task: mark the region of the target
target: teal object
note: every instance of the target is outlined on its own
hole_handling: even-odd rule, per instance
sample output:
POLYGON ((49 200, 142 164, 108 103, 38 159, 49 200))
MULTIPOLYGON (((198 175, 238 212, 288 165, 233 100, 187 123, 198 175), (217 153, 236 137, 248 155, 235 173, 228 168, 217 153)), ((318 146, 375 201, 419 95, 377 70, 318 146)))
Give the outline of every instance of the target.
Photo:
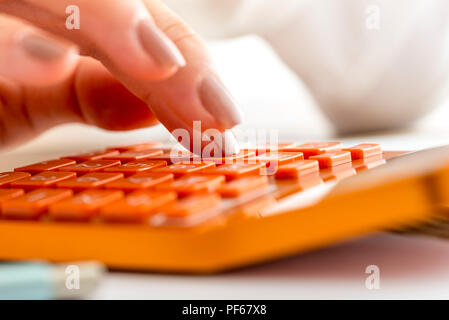
POLYGON ((50 264, 42 263, 5 263, 0 265, 0 299, 5 300, 28 299, 51 299, 55 296, 52 271, 52 267, 50 264))

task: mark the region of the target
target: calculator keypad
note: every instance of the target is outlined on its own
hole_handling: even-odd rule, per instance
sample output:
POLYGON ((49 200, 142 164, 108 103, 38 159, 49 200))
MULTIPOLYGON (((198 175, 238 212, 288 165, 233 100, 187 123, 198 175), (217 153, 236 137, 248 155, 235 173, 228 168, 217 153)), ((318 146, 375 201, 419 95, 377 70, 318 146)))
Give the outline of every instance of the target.
POLYGON ((196 218, 225 215, 247 208, 259 208, 274 203, 285 195, 319 185, 328 181, 343 179, 385 163, 380 145, 374 144, 361 144, 346 148, 337 142, 316 142, 301 144, 291 143, 267 144, 245 148, 238 154, 227 158, 201 158, 185 150, 168 148, 156 141, 136 145, 115 147, 68 156, 20 167, 10 172, 0 173, 0 219, 44 220, 50 223, 68 223, 73 222, 94 223, 143 223, 155 226, 186 221, 204 221, 196 218))

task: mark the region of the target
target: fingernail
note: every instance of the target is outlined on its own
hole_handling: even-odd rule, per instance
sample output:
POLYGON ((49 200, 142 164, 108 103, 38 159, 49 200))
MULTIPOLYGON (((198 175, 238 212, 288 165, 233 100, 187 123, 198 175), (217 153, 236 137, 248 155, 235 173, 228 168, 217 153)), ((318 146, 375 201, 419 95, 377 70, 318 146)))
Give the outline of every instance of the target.
POLYGON ((21 39, 21 43, 26 52, 32 56, 40 60, 47 61, 51 61, 60 59, 67 52, 66 48, 53 41, 38 35, 32 34, 34 35, 26 35, 21 39))
POLYGON ((160 66, 167 67, 181 67, 186 65, 185 59, 179 50, 171 40, 152 22, 148 20, 142 20, 138 25, 137 30, 140 41, 143 47, 160 66))
POLYGON ((243 122, 243 114, 231 95, 221 82, 213 75, 207 75, 202 81, 199 88, 199 95, 204 108, 218 120, 223 125, 228 128, 231 128, 240 123, 243 122))

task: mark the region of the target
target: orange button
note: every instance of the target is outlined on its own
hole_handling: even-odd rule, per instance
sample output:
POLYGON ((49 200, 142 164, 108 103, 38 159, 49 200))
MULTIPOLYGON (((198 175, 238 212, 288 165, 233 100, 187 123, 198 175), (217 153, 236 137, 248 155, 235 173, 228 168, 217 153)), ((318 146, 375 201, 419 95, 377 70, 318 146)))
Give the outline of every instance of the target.
POLYGON ((2 217, 10 219, 37 219, 46 212, 49 205, 68 198, 72 196, 73 192, 70 190, 48 189, 38 189, 19 197, 8 201, 2 204, 2 217))
POLYGON ((131 151, 141 151, 150 149, 154 148, 158 148, 162 147, 162 143, 160 142, 148 142, 144 143, 136 144, 125 146, 123 146, 109 147, 108 150, 117 150, 122 152, 131 151))
POLYGON ((163 167, 167 165, 167 161, 153 160, 134 160, 136 161, 131 161, 118 166, 114 166, 109 168, 104 169, 104 172, 120 172, 126 174, 131 174, 143 172, 156 168, 163 167))
POLYGON ((213 162, 218 165, 221 164, 230 164, 238 162, 243 162, 245 158, 252 157, 256 155, 254 151, 243 151, 238 154, 232 155, 233 156, 219 157, 203 157, 201 160, 205 162, 213 162))
POLYGON ((304 159, 302 152, 284 152, 272 151, 274 152, 269 152, 258 156, 253 158, 248 158, 247 162, 251 164, 255 162, 259 163, 261 162, 265 163, 267 168, 263 174, 266 175, 272 175, 276 172, 278 167, 283 164, 288 163, 293 161, 302 160, 304 159))
POLYGON ((22 172, 37 173, 44 171, 56 170, 57 169, 67 166, 71 165, 76 164, 76 160, 66 159, 55 159, 57 160, 52 160, 44 161, 23 167, 15 168, 14 171, 22 172))
POLYGON ((319 165, 318 161, 314 160, 300 160, 302 161, 297 161, 279 166, 279 167, 275 175, 276 178, 279 179, 298 178, 306 175, 315 173, 315 174, 319 173, 319 165))
POLYGON ((53 204, 49 207, 49 216, 56 220, 68 220, 85 221, 90 219, 98 212, 100 208, 123 198, 123 191, 107 190, 86 190, 69 199, 53 204))
POLYGON ((343 145, 339 142, 310 142, 312 143, 307 143, 296 146, 297 147, 282 148, 281 151, 296 152, 301 152, 304 154, 304 158, 308 160, 308 157, 316 155, 325 153, 339 148, 343 145))
POLYGON ((98 160, 102 159, 102 158, 119 154, 119 151, 115 150, 108 150, 106 151, 101 151, 85 153, 77 155, 74 155, 62 157, 64 159, 70 159, 79 161, 98 160))
POLYGON ((57 187, 64 188, 68 188, 78 190, 93 188, 97 188, 101 187, 110 182, 123 178, 123 174, 119 173, 105 173, 99 172, 101 173, 89 173, 79 177, 70 179, 57 183, 57 187))
POLYGON ((159 210, 167 217, 172 218, 181 218, 204 213, 204 212, 214 208, 220 203, 220 197, 216 194, 210 194, 206 195, 193 195, 179 200, 163 207, 159 210))
POLYGON ((267 143, 265 144, 261 144, 255 147, 253 147, 242 149, 245 151, 253 151, 257 154, 255 155, 260 155, 266 153, 270 151, 276 151, 280 150, 284 148, 291 148, 295 146, 296 144, 292 142, 280 142, 276 144, 267 143))
POLYGON ((184 175, 190 173, 196 173, 201 171, 207 168, 214 167, 216 163, 210 162, 201 162, 197 163, 185 162, 180 162, 168 166, 152 170, 153 172, 166 173, 172 173, 176 176, 179 176, 184 175))
POLYGON ((362 159, 382 154, 382 150, 380 145, 378 144, 359 144, 352 147, 341 149, 344 151, 349 151, 351 154, 352 160, 362 159))
POLYGON ((4 187, 9 185, 11 182, 25 178, 31 176, 31 174, 26 172, 2 172, 4 173, 0 173, 0 187, 4 187))
POLYGON ((170 173, 156 173, 148 172, 146 173, 140 173, 136 174, 124 179, 120 179, 109 183, 104 186, 108 189, 122 189, 127 191, 132 190, 148 188, 152 187, 156 185, 165 182, 174 180, 174 175, 170 173))
POLYGON ((151 150, 135 151, 126 151, 119 154, 106 157, 103 159, 114 160, 130 161, 137 160, 141 160, 149 158, 155 156, 162 155, 164 151, 160 150, 155 150, 149 149, 151 150))
POLYGON ((166 150, 160 155, 152 156, 147 159, 148 160, 160 160, 165 161, 171 164, 173 163, 186 162, 199 161, 200 159, 199 157, 190 152, 182 150, 166 150))
POLYGON ((161 192, 144 190, 140 190, 131 193, 123 199, 106 206, 100 210, 100 215, 104 220, 112 222, 139 222, 144 221, 155 212, 155 210, 167 204, 176 200, 177 196, 175 192, 161 192))
POLYGON ((232 180, 244 176, 256 174, 259 174, 261 168, 265 167, 265 163, 248 164, 242 163, 235 163, 233 164, 226 164, 211 168, 205 169, 199 173, 203 174, 224 175, 227 180, 232 180))
POLYGON ((76 173, 70 172, 66 172, 48 171, 46 172, 42 172, 38 174, 15 181, 11 183, 11 186, 20 188, 29 189, 41 188, 54 186, 57 183, 64 180, 76 177, 76 173))
POLYGON ((319 163, 320 168, 327 168, 336 166, 342 164, 351 162, 351 153, 347 151, 333 151, 335 152, 330 152, 322 154, 309 157, 310 160, 317 160, 319 163))
POLYGON ((117 166, 121 164, 119 160, 91 160, 87 161, 72 165, 63 167, 58 170, 63 171, 68 171, 80 173, 96 172, 101 171, 108 167, 117 166))
POLYGON ((218 192, 224 197, 236 197, 240 196, 245 193, 259 189, 265 188, 268 184, 268 180, 266 176, 253 176, 249 177, 245 177, 238 179, 232 181, 227 183, 218 189, 218 192))
POLYGON ((176 191, 180 196, 184 196, 192 193, 201 192, 211 192, 217 189, 225 180, 224 176, 195 175, 187 175, 172 182, 161 184, 155 187, 157 190, 164 191, 176 191))
POLYGON ((24 190, 22 189, 0 189, 0 205, 5 202, 12 199, 16 198, 23 195, 24 194, 24 190))

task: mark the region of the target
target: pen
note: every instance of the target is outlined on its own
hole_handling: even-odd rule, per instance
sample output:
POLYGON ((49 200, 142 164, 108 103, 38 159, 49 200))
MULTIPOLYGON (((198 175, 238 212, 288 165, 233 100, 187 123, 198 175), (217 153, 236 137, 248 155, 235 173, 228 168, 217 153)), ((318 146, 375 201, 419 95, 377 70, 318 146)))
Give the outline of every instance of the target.
POLYGON ((61 264, 53 264, 42 262, 6 263, 0 264, 0 299, 29 299, 33 300, 48 299, 57 299, 80 298, 90 293, 95 288, 106 269, 101 263, 88 261, 89 262, 77 262, 61 264))

